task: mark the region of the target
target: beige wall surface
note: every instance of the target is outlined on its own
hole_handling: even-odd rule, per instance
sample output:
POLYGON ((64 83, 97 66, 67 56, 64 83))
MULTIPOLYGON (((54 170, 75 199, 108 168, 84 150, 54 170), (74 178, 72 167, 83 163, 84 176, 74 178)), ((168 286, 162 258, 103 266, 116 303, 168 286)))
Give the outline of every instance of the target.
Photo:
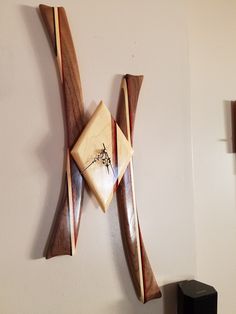
MULTIPOLYGON (((106 0, 48 1, 47 4, 64 6, 67 12, 79 61, 84 95, 86 113, 91 114, 101 98, 115 115, 121 77, 124 73, 141 74, 145 76, 139 101, 135 130, 134 160, 136 191, 140 222, 147 251, 155 273, 164 293, 164 298, 142 305, 136 298, 128 272, 122 248, 115 198, 106 216, 86 193, 84 203, 77 252, 73 258, 67 256, 46 260, 41 257, 54 215, 60 189, 64 147, 64 135, 59 84, 51 50, 36 8, 39 3, 33 0, 29 1, 8 0, 1 1, 0 18, 0 123, 1 159, 0 194, 1 199, 0 220, 0 314, 147 314, 174 314, 175 288, 168 284, 196 276, 195 235, 193 202, 190 123, 190 98, 188 44, 185 6, 182 0, 130 0, 110 1, 106 0)), ((228 170, 221 165, 221 178, 228 170)), ((224 135, 220 132, 214 132, 214 139, 224 135)), ((215 140, 215 144, 223 150, 223 144, 215 140)), ((225 93, 220 99, 234 96, 225 93)), ((209 118, 206 112, 204 122, 209 118)), ((229 185, 233 189, 234 180, 229 185)))
POLYGON ((216 1, 212 0, 193 1, 188 2, 189 47, 190 57, 191 89, 191 114, 193 149, 194 179, 194 195, 196 230, 197 279, 213 284, 217 289, 219 294, 219 314, 236 314, 236 300, 234 290, 236 279, 236 179, 236 162, 235 155, 230 152, 231 135, 229 133, 230 119, 228 119, 229 113, 229 100, 236 100, 236 2, 229 0, 216 1))

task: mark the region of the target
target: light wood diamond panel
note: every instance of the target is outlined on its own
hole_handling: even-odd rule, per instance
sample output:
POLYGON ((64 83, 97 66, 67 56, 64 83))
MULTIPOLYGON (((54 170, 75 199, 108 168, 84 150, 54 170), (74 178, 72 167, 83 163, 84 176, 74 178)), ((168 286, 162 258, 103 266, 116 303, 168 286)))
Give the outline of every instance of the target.
POLYGON ((112 117, 109 111, 102 101, 98 106, 82 133, 71 152, 73 157, 77 164, 82 174, 86 180, 90 188, 93 192, 99 204, 104 211, 106 211, 109 205, 128 164, 129 164, 133 151, 131 146, 117 124, 112 117))

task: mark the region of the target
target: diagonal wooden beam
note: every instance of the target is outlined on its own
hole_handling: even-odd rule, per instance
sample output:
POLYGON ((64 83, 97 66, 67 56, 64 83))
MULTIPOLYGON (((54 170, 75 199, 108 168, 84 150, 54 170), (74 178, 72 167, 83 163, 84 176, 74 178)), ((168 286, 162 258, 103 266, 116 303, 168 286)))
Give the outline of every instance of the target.
MULTIPOLYGON (((136 203, 133 173, 133 165, 132 159, 123 177, 117 190, 117 197, 119 216, 120 225, 124 249, 129 270, 137 296, 143 304, 152 299, 161 297, 161 292, 159 288, 149 262, 142 238, 139 222, 136 203)), ((143 79, 143 76, 124 75, 122 82, 117 114, 117 122, 123 132, 129 141, 133 146, 133 137, 135 117, 139 94, 143 79)))
POLYGON ((66 139, 65 160, 64 175, 63 192, 49 237, 48 243, 45 254, 45 258, 49 258, 60 255, 73 255, 77 243, 83 194, 84 183, 81 175, 71 156, 70 151, 75 143, 83 128, 84 124, 84 115, 82 91, 79 70, 75 51, 69 26, 65 11, 63 7, 53 7, 44 5, 40 5, 39 7, 42 18, 45 24, 48 35, 53 48, 61 83, 61 87, 64 95, 64 107, 66 131, 66 139))

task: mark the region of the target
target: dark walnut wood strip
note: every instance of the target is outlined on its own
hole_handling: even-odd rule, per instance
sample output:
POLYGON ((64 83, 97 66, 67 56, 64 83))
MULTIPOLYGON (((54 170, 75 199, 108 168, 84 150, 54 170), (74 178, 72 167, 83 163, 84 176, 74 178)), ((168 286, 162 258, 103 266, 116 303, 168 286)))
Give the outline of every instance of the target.
POLYGON ((65 11, 63 7, 52 7, 40 4, 39 8, 42 17, 54 51, 58 66, 64 98, 64 107, 66 130, 66 138, 65 176, 63 192, 49 237, 48 244, 45 253, 46 258, 49 258, 60 255, 73 255, 77 241, 81 212, 81 208, 84 185, 82 177, 71 156, 70 151, 75 143, 83 128, 84 124, 84 114, 82 92, 78 65, 75 51, 69 26, 65 11))
MULTIPOLYGON (((119 216, 120 225, 124 249, 128 266, 137 296, 140 301, 144 303, 152 299, 161 297, 161 292, 159 288, 149 262, 142 238, 137 212, 134 187, 133 174, 133 170, 132 159, 121 181, 117 190, 117 197, 119 216)), ((143 76, 126 75, 123 79, 122 83, 120 96, 118 105, 117 122, 123 132, 129 141, 133 144, 133 137, 135 116, 139 94, 143 78, 143 76)))
POLYGON ((232 152, 235 153, 236 153, 236 101, 231 101, 231 121, 232 137, 232 152))

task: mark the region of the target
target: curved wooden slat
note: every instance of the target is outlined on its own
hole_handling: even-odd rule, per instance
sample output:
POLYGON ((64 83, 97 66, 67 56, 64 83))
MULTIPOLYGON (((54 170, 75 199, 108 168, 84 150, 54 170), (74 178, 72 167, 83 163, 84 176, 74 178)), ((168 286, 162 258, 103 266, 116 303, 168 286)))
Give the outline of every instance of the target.
POLYGON ((70 151, 75 143, 83 128, 84 124, 84 115, 82 91, 77 59, 68 22, 65 11, 63 7, 52 7, 40 4, 39 8, 56 57, 64 98, 64 104, 66 131, 66 148, 65 169, 63 195, 59 203, 58 209, 53 224, 45 254, 46 258, 49 258, 60 255, 73 255, 75 251, 78 235, 81 211, 81 206, 84 186, 82 177, 71 156, 70 151))
MULTIPOLYGON (((161 297, 161 292, 159 288, 149 262, 142 238, 139 222, 136 204, 133 175, 133 169, 132 158, 121 181, 117 191, 117 197, 119 216, 120 226, 122 235, 123 245, 127 262, 136 293, 140 301, 144 303, 152 299, 161 297)), ((140 89, 143 80, 143 76, 126 75, 123 79, 122 83, 117 115, 117 122, 123 132, 132 145, 133 143, 133 137, 135 116, 140 89)))

